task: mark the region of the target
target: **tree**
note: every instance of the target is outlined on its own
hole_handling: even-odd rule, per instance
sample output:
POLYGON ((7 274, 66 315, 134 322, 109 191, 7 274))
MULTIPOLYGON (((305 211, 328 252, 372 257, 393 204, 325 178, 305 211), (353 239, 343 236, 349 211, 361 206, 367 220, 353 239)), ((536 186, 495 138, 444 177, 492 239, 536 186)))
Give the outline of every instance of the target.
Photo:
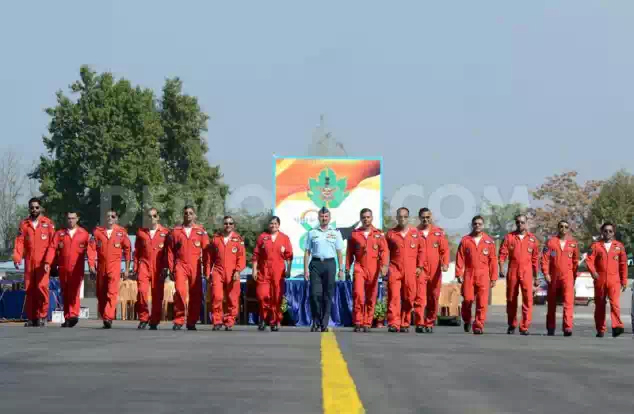
POLYGON ((501 242, 508 233, 514 231, 515 227, 514 219, 519 214, 527 214, 529 208, 519 203, 515 203, 503 205, 498 205, 490 203, 490 201, 485 199, 482 206, 482 214, 485 226, 484 231, 501 242))
POLYGON ((617 232, 618 238, 625 244, 627 252, 632 252, 634 245, 634 177, 624 170, 620 170, 603 184, 598 196, 594 200, 590 208, 590 214, 586 223, 588 233, 592 235, 598 235, 600 227, 604 222, 609 221, 614 223, 617 227, 617 232))
MULTIPOLYGON (((244 240, 247 254, 247 266, 251 266, 252 252, 255 247, 257 239, 260 234, 268 229, 268 225, 272 217, 272 211, 268 211, 257 214, 251 214, 245 210, 239 210, 230 213, 236 224, 236 230, 244 240)), ((222 228, 215 228, 216 232, 221 232, 222 228)))
POLYGON ((383 222, 382 223, 383 231, 387 232, 390 229, 394 227, 397 223, 395 218, 390 210, 390 203, 384 199, 382 209, 383 222))
POLYGON ((604 181, 590 180, 581 185, 577 183, 576 178, 578 174, 576 171, 569 171, 546 178, 546 182, 531 193, 535 200, 547 201, 545 206, 531 209, 530 212, 537 227, 537 232, 542 240, 557 232, 557 224, 562 218, 570 222, 571 229, 578 241, 587 247, 591 241, 591 234, 587 231, 588 227, 586 222, 589 218, 591 205, 598 195, 604 181))
POLYGON ((19 158, 15 152, 11 150, 5 150, 0 157, 0 244, 5 252, 12 249, 14 240, 16 236, 20 219, 26 217, 26 208, 19 205, 19 201, 23 194, 27 177, 19 158))

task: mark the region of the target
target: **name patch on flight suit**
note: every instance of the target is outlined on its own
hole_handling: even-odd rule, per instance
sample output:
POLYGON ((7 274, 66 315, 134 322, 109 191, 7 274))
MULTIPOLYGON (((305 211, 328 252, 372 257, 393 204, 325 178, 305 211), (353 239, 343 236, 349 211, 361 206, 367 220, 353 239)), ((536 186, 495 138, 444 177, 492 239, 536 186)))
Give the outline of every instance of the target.
POLYGON ((415 232, 412 236, 413 238, 417 238, 418 234, 416 233, 415 232))
POLYGON ((123 233, 121 232, 117 232, 117 236, 122 237, 123 237, 123 233))
POLYGON ((617 252, 621 250, 620 247, 616 246, 615 249, 616 253, 617 252))
POLYGON ((284 246, 281 246, 281 249, 280 249, 283 254, 286 250, 284 246))
POLYGON ((115 243, 114 246, 116 248, 120 248, 121 246, 121 244, 119 243, 115 243))
POLYGON ((511 244, 509 247, 510 250, 514 250, 515 246, 514 244, 511 244))
POLYGON ((489 240, 485 240, 485 243, 489 244, 493 244, 493 242, 489 240))
POLYGON ((529 239, 530 242, 535 242, 535 239, 531 237, 529 239))
POLYGON ((165 237, 168 235, 165 233, 160 233, 160 237, 165 237))
POLYGON ((50 226, 46 223, 43 223, 42 226, 42 228, 47 228, 50 226))
POLYGON ((437 236, 441 236, 441 233, 439 232, 434 232, 434 235, 437 236))
POLYGON ((571 249, 572 248, 575 248, 576 246, 576 244, 570 244, 571 249))
POLYGON ((79 247, 83 249, 84 248, 86 248, 86 244, 85 243, 81 243, 80 242, 79 247))
POLYGON ((232 241, 237 242, 240 240, 237 238, 232 238, 232 241))

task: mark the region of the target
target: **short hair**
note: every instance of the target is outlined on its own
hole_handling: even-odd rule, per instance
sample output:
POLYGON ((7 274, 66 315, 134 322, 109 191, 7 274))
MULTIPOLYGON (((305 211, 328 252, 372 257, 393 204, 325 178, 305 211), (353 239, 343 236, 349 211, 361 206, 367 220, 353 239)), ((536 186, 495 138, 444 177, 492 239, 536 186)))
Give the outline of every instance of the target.
POLYGON ((183 212, 189 209, 190 209, 195 212, 195 208, 191 205, 187 204, 189 205, 185 205, 183 209, 183 212))
POLYGON ((73 209, 69 209, 71 210, 67 210, 65 214, 67 217, 70 214, 76 214, 78 218, 80 215, 78 211, 73 209))
POLYGON ((153 207, 151 207, 146 211, 150 212, 155 211, 157 215, 161 215, 160 214, 157 208, 153 207))
POLYGON ((277 216, 272 216, 270 220, 269 221, 269 222, 273 221, 277 221, 278 225, 281 224, 280 218, 277 216))
POLYGON ((605 227, 610 226, 615 230, 616 230, 616 226, 611 222, 607 222, 603 223, 600 229, 602 230, 600 231, 603 231, 605 227))
POLYGON ((360 216, 364 214, 370 212, 368 213, 372 214, 372 210, 369 208, 362 208, 360 212, 360 216))
POLYGON ((40 199, 36 197, 32 197, 31 200, 30 198, 27 205, 30 206, 32 203, 37 202, 40 206, 42 203, 40 199))
POLYGON ((326 207, 324 206, 319 210, 319 214, 330 214, 330 210, 326 207))
POLYGON ((520 213, 516 215, 515 214, 514 220, 516 220, 520 218, 520 217, 524 217, 527 221, 528 220, 527 216, 524 214, 520 213))
POLYGON ((397 209, 396 214, 398 215, 400 211, 406 211, 409 216, 409 214, 410 212, 408 208, 404 207, 401 207, 397 209))
POLYGON ((230 215, 226 215, 223 217, 223 221, 227 219, 232 219, 234 218, 230 215))
POLYGON ((557 223, 558 226, 563 223, 568 224, 569 227, 570 225, 570 224, 567 220, 563 219, 561 220, 557 223))
POLYGON ((476 220, 482 220, 484 223, 484 219, 481 215, 477 215, 472 218, 471 223, 474 224, 476 220))
POLYGON ((418 215, 420 216, 424 213, 426 212, 430 212, 432 211, 428 208, 426 207, 422 207, 424 208, 419 209, 418 215))
POLYGON ((109 213, 114 213, 118 218, 119 214, 113 209, 108 209, 106 212, 106 216, 109 213))

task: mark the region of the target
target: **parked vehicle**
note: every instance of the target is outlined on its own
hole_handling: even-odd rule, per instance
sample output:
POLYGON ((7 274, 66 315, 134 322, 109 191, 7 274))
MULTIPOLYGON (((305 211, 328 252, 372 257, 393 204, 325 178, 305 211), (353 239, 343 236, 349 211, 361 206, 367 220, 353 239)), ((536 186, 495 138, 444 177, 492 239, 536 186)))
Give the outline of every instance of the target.
MULTIPOLYGON (((575 282, 575 305, 582 305, 587 306, 594 301, 594 283, 585 263, 586 254, 584 254, 578 268, 578 276, 575 282)), ((548 284, 545 280, 542 273, 538 274, 539 286, 534 289, 534 304, 545 304, 547 299, 548 289, 548 284)), ((563 298, 558 294, 557 303, 559 305, 563 304, 563 298)))

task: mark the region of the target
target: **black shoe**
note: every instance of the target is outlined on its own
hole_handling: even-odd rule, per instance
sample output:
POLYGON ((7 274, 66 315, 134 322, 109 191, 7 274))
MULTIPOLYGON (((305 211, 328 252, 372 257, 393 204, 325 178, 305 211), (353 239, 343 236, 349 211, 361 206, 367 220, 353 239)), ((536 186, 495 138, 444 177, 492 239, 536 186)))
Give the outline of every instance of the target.
POLYGON ((212 331, 217 331, 221 330, 222 326, 223 325, 214 325, 214 328, 213 326, 212 331))
POLYGON ((529 331, 527 330, 520 330, 520 335, 526 336, 530 335, 529 331))
POLYGON ((197 329, 195 325, 187 325, 187 327, 186 327, 188 331, 197 331, 197 329))
POLYGON ((555 330, 553 329, 548 329, 547 336, 554 336, 555 334, 555 330))
POLYGON ((613 328, 612 331, 612 337, 616 338, 617 337, 624 333, 624 328, 618 327, 620 328, 613 328))
POLYGON ((173 324, 172 330, 177 331, 177 330, 181 330, 183 326, 182 324, 173 324))
POLYGON ((423 333, 424 333, 424 327, 420 326, 416 326, 415 331, 415 332, 420 334, 423 333))
POLYGON ((507 330, 507 334, 514 334, 515 332, 515 328, 511 326, 509 326, 507 330))
POLYGON ((360 332, 361 330, 361 329, 360 325, 355 325, 354 330, 354 332, 360 332))
POLYGON ((33 327, 34 325, 33 321, 31 320, 27 320, 27 322, 25 322, 24 327, 33 327))
POLYGON ((158 325, 154 324, 150 324, 149 326, 149 330, 158 330, 158 325))
POLYGON ((72 328, 78 324, 80 318, 74 317, 68 319, 68 327, 72 328))
POLYGON ((314 324, 311 327, 311 332, 319 332, 320 328, 318 325, 314 324))
POLYGON ((274 326, 270 326, 272 327, 270 328, 272 332, 278 332, 279 330, 279 326, 277 325, 272 325, 274 326))
POLYGON ((225 331, 232 331, 232 327, 230 326, 225 326, 225 331))
POLYGON ((69 327, 69 322, 67 319, 65 322, 60 325, 60 327, 65 328, 69 327))
POLYGON ((363 332, 365 333, 369 333, 371 328, 369 327, 363 327, 363 332))
POLYGON ((602 338, 604 337, 604 333, 602 332, 598 332, 596 335, 597 338, 602 338))
POLYGON ((409 328, 407 327, 401 327, 399 331, 399 332, 404 333, 409 333, 409 328))
POLYGON ((47 321, 47 319, 45 318, 40 318, 38 321, 38 326, 41 327, 46 327, 47 321))
POLYGON ((104 320, 103 323, 103 328, 106 329, 111 329, 112 325, 112 321, 106 320, 104 320))
POLYGON ((431 327, 426 327, 424 328, 425 332, 426 333, 433 333, 433 328, 431 327))
POLYGON ((471 324, 469 323, 464 323, 464 324, 463 328, 465 333, 469 333, 471 329, 471 324))
POLYGON ((564 331, 564 337, 568 337, 572 336, 572 331, 564 331))
POLYGON ((399 331, 396 327, 392 326, 391 325, 388 329, 389 332, 395 333, 399 331))
POLYGON ((146 329, 147 325, 148 327, 148 322, 140 322, 137 328, 137 329, 142 330, 146 329))
POLYGON ((266 325, 264 321, 261 321, 258 326, 258 330, 260 331, 264 331, 266 329, 266 325))
POLYGON ((324 326, 321 328, 321 332, 328 332, 329 330, 330 329, 326 326, 324 326))
POLYGON ((480 329, 474 329, 473 332, 474 335, 482 335, 483 333, 484 332, 480 329))

